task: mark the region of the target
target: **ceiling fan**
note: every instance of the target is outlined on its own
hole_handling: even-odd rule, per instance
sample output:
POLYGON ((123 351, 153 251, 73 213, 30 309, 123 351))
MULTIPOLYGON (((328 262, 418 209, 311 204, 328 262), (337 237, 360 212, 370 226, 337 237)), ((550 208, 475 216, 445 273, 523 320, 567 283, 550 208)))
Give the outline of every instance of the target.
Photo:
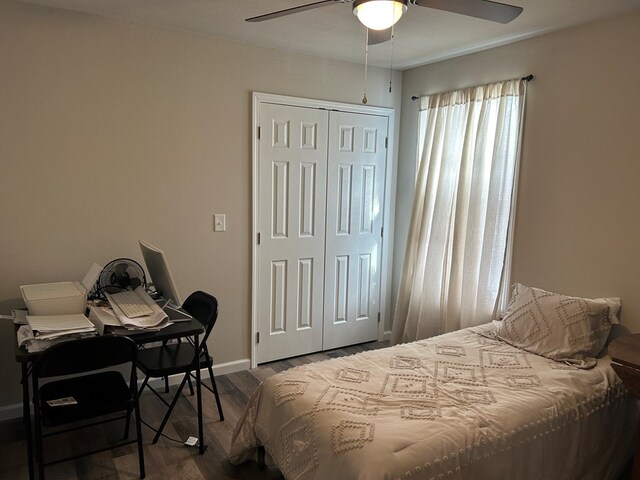
POLYGON ((358 18, 369 30, 382 31, 386 30, 396 23, 406 11, 408 4, 416 6, 432 8, 500 23, 507 23, 515 19, 523 11, 522 7, 486 0, 321 0, 310 3, 248 18, 246 22, 259 22, 276 18, 337 3, 353 3, 353 12, 358 18))
MULTIPOLYGON (((353 4, 353 12, 361 23, 367 28, 367 46, 385 42, 393 38, 393 26, 406 11, 409 5, 431 8, 505 24, 513 20, 523 12, 522 7, 497 2, 489 0, 321 0, 248 18, 246 22, 261 22, 337 3, 348 3, 353 4)), ((366 78, 367 58, 365 53, 365 90, 362 103, 367 104, 366 85, 366 78)), ((391 92, 391 80, 388 91, 391 92)))

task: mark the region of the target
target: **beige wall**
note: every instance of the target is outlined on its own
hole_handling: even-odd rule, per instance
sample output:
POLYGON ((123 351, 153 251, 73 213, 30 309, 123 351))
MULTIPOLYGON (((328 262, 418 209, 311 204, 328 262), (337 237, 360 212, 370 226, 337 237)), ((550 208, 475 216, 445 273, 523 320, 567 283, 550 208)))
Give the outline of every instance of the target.
MULTIPOLYGON (((5 0, 0 0, 0 149, 2 202, 0 208, 1 236, 0 315, 20 304, 20 284, 81 279, 93 262, 103 263, 122 256, 142 261, 136 239, 143 238, 165 250, 183 296, 198 288, 215 294, 220 302, 220 316, 210 344, 217 364, 249 358, 250 352, 251 224, 251 91, 357 103, 362 97, 363 67, 155 28, 132 25, 5 0), (212 232, 213 213, 227 214, 227 233, 212 232)), ((0 324, 0 407, 20 402, 19 367, 13 360, 14 330, 9 321, 0 324)), ((387 93, 388 71, 370 69, 368 95, 370 105, 399 107, 399 87, 393 95, 387 93)), ((395 84, 400 86, 401 76, 398 72, 395 84)))
POLYGON ((637 56, 640 43, 640 12, 547 35, 510 45, 410 70, 404 71, 396 215, 396 245, 394 282, 397 286, 411 203, 411 190, 415 169, 416 122, 418 105, 409 96, 427 94, 532 74, 536 77, 530 84, 525 124, 515 234, 513 273, 512 280, 576 296, 619 296, 622 300, 622 323, 632 331, 640 332, 640 192, 638 185, 640 177, 640 63, 637 56))

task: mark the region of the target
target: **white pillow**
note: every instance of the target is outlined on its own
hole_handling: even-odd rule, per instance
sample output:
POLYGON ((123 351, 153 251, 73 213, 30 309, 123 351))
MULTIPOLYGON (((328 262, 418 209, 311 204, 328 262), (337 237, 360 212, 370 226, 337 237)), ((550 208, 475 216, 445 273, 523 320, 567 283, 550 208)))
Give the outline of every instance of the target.
POLYGON ((592 368, 596 363, 595 357, 602 351, 613 323, 619 323, 617 316, 620 306, 620 298, 590 299, 560 295, 520 284, 515 284, 511 301, 496 332, 499 338, 514 346, 557 361, 567 362, 581 368, 592 368))

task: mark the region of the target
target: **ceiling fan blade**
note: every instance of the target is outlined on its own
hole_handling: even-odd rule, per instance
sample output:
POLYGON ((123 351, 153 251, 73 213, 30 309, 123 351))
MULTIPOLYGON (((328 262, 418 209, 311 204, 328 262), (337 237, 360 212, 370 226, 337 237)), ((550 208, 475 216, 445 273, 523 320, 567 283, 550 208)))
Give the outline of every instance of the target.
POLYGON ((382 30, 375 30, 369 29, 368 34, 368 45, 374 45, 385 42, 391 40, 392 34, 392 27, 382 30))
POLYGON ((523 11, 522 7, 515 6, 486 0, 414 0, 413 3, 419 6, 442 10, 496 22, 505 24, 515 19, 523 11))
POLYGON ((304 11, 321 7, 327 5, 333 4, 337 2, 340 3, 345 3, 341 0, 323 0, 299 6, 281 10, 249 18, 244 21, 251 22, 259 22, 276 18, 304 11))

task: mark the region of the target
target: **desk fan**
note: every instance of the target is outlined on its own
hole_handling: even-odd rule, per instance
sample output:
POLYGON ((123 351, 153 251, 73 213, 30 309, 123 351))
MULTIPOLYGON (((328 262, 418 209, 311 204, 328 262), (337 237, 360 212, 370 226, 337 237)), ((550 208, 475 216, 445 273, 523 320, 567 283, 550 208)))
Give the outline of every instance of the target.
POLYGON ((133 259, 125 258, 119 258, 109 262, 102 270, 96 283, 94 297, 105 298, 105 293, 116 293, 124 290, 130 287, 132 290, 142 285, 146 287, 146 278, 144 270, 140 264, 133 259))

